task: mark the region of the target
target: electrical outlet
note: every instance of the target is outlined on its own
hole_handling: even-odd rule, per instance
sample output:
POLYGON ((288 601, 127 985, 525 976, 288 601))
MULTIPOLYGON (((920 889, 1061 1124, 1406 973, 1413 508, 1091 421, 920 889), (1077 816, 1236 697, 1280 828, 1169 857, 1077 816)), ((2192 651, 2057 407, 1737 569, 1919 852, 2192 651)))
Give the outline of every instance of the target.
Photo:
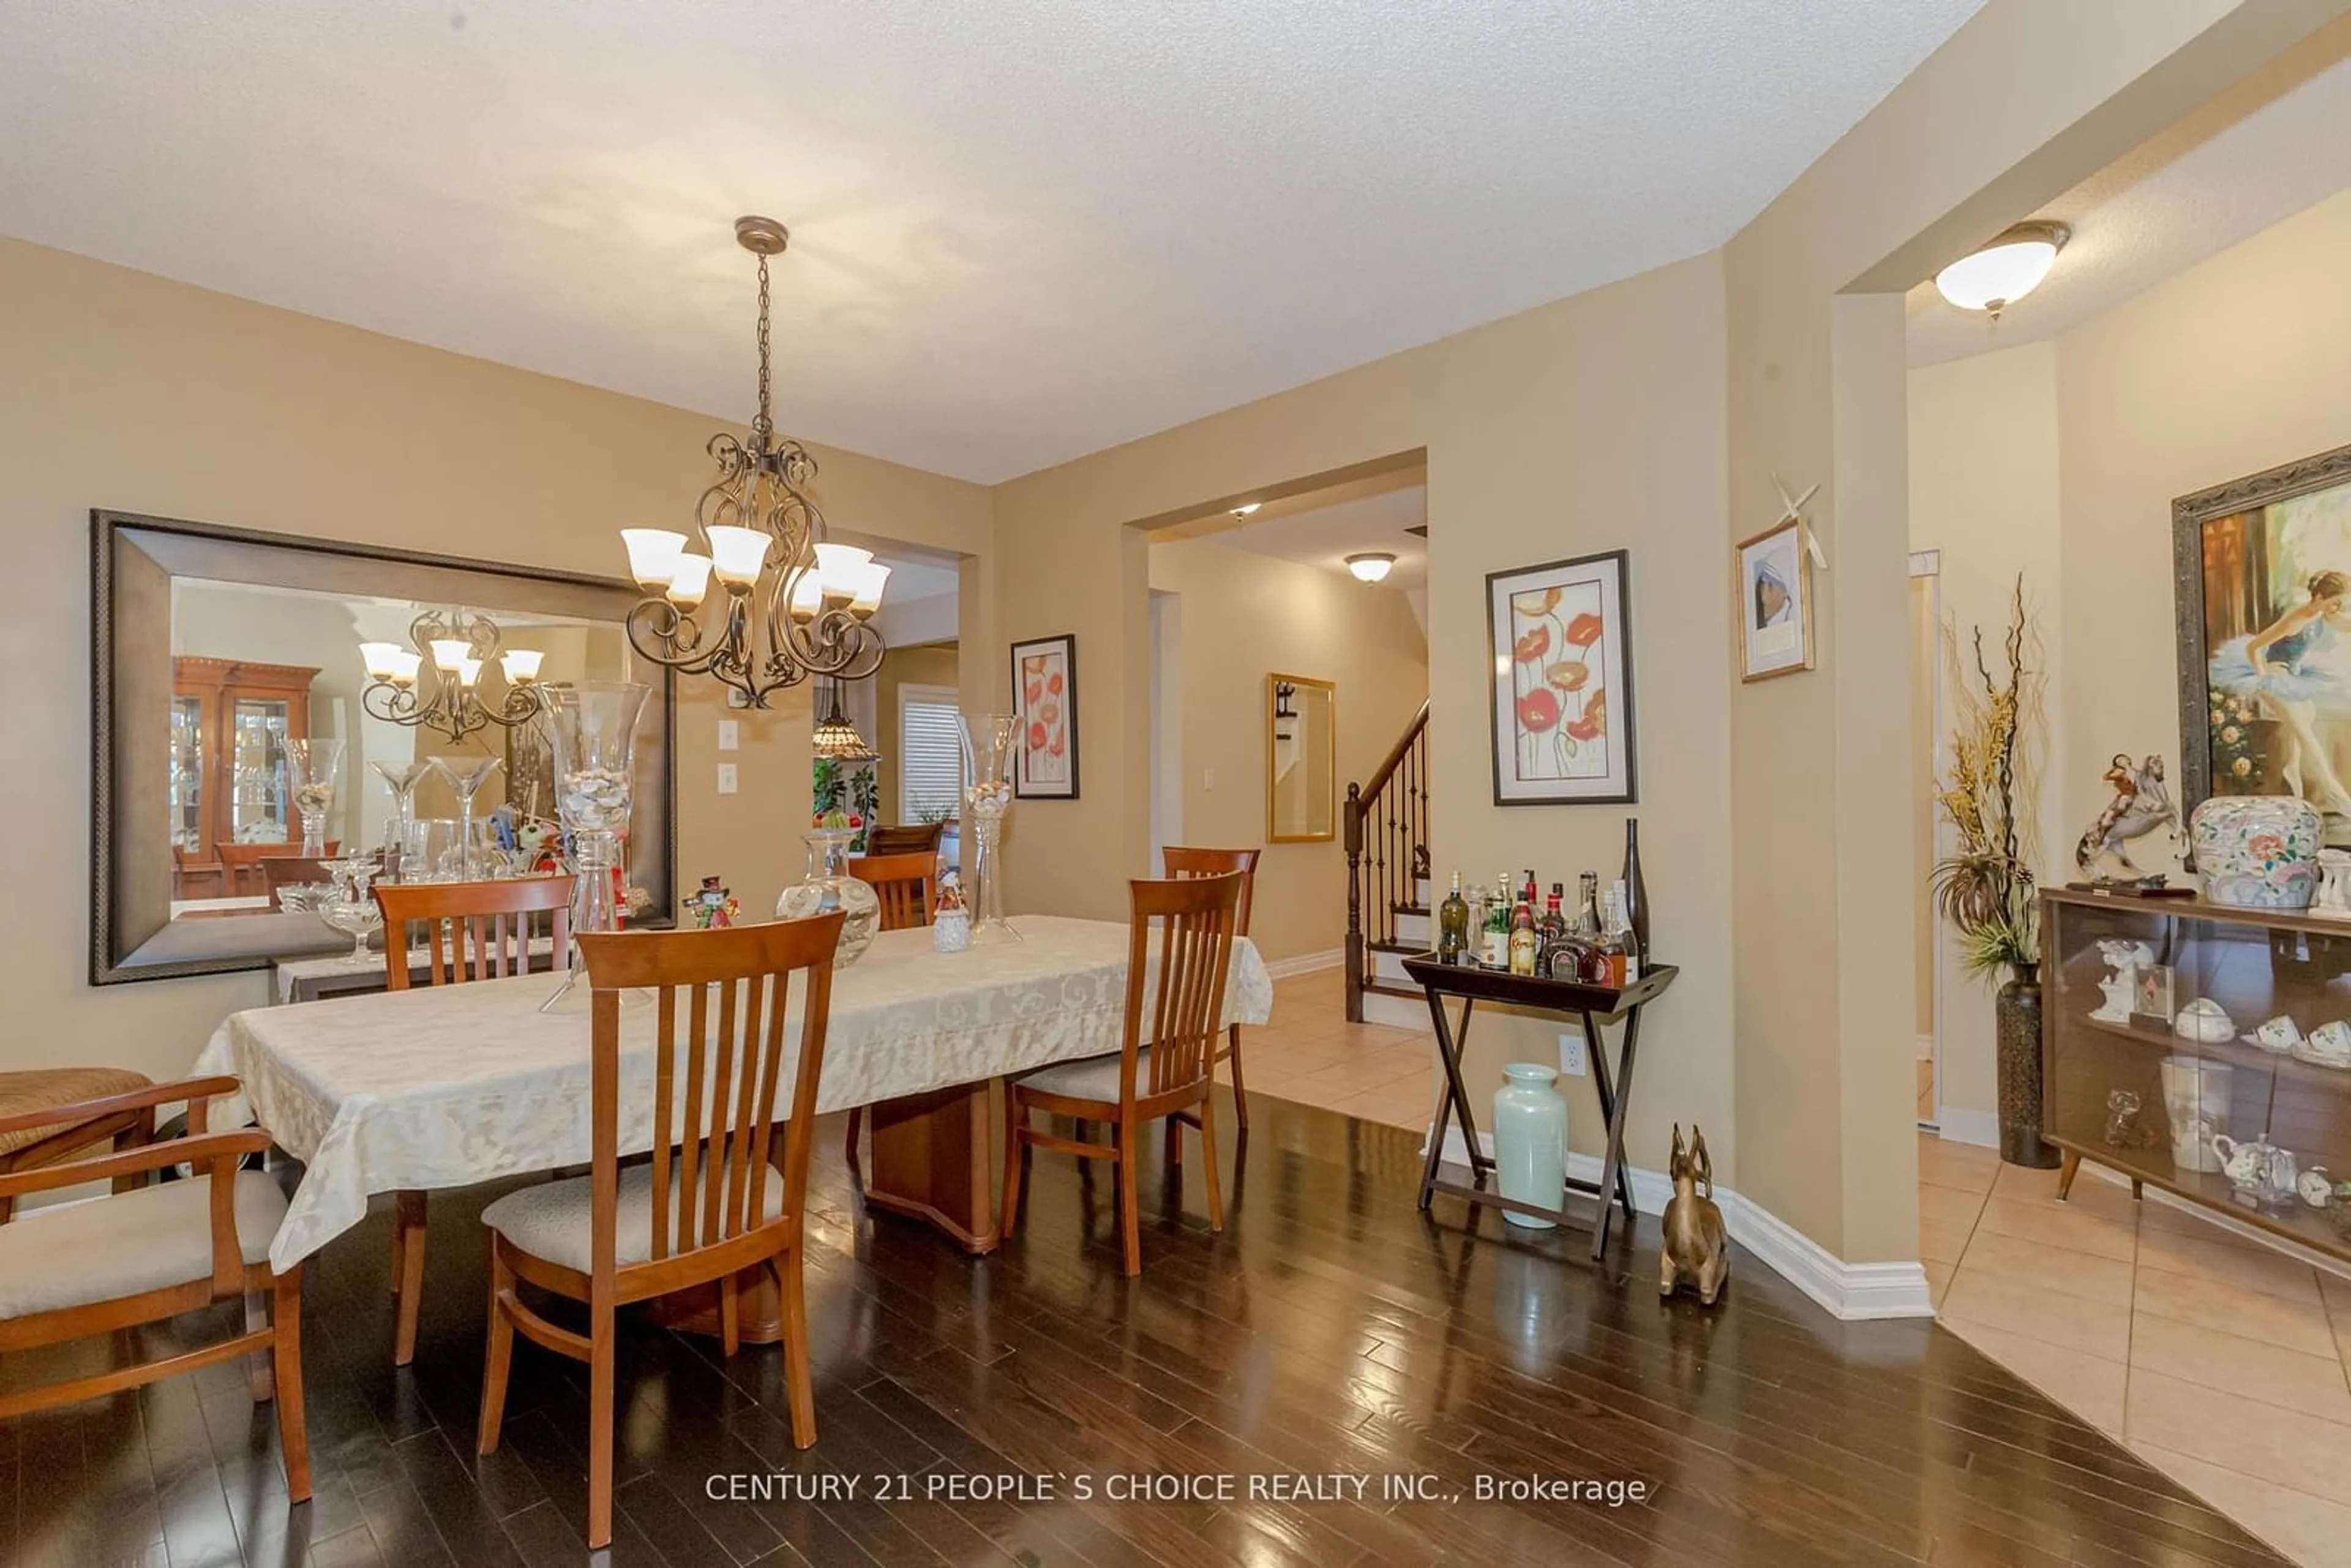
POLYGON ((737 764, 732 763, 722 763, 717 766, 717 792, 722 795, 730 795, 737 792, 738 781, 737 764))
POLYGON ((720 719, 716 727, 716 748, 724 753, 739 749, 739 721, 732 719, 720 719))
POLYGON ((1562 1033, 1559 1037, 1558 1055, 1562 1071, 1570 1075, 1581 1077, 1586 1075, 1588 1070, 1585 1052, 1585 1041, 1581 1032, 1573 1033, 1562 1033))

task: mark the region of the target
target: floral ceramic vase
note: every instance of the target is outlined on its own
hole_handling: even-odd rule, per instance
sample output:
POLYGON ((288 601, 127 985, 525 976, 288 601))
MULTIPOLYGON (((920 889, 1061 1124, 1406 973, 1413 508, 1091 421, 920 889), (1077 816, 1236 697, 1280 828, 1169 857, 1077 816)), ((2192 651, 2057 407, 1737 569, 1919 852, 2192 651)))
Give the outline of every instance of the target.
POLYGON ((2322 823, 2318 811, 2303 800, 2280 796, 2213 796, 2196 808, 2189 828, 2196 863, 2205 897, 2212 903, 2239 907, 2283 910, 2308 909, 2318 886, 2322 823))
MULTIPOLYGON (((1566 1102, 1554 1086, 1558 1071, 1541 1063, 1508 1063, 1503 1070, 1507 1082, 1494 1095, 1493 1114, 1496 1173, 1501 1197, 1550 1208, 1558 1208, 1563 1201, 1567 1148, 1566 1102)), ((1503 1218, 1510 1224, 1529 1228, 1555 1229, 1554 1222, 1505 1209, 1503 1218)))

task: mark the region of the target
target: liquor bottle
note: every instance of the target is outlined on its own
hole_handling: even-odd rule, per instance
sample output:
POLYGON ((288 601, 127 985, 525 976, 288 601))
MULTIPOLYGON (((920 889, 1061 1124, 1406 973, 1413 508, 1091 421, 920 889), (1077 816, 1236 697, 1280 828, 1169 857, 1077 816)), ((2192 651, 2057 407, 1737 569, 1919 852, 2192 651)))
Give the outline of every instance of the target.
POLYGON ((1619 989, 1628 983, 1626 969, 1626 955, 1622 932, 1615 926, 1616 914, 1612 892, 1609 915, 1597 946, 1602 964, 1602 977, 1599 983, 1619 989))
POLYGON ((1568 931, 1562 910, 1563 885, 1555 882, 1547 898, 1545 911, 1539 925, 1537 967, 1538 975, 1551 975, 1550 957, 1568 931))
POLYGON ((1441 964, 1458 965, 1466 961, 1468 935, 1468 907, 1463 897, 1460 873, 1457 869, 1452 875, 1450 892, 1440 906, 1438 955, 1441 964))
POLYGON ((1498 878, 1498 885, 1487 906, 1479 959, 1480 967, 1505 972, 1509 967, 1509 943, 1511 906, 1508 873, 1498 878))
POLYGON ((1536 961, 1539 944, 1536 917, 1531 903, 1524 894, 1532 890, 1531 882, 1512 908, 1508 953, 1509 971, 1514 975, 1531 977, 1536 974, 1536 961))
POLYGON ((1626 915, 1640 953, 1645 956, 1649 952, 1650 934, 1650 906, 1640 861, 1637 839, 1637 820, 1628 818, 1625 824, 1626 842, 1623 883, 1626 891, 1626 915))
POLYGON ((1624 954, 1624 984, 1629 985, 1639 978, 1641 974, 1642 951, 1637 932, 1631 922, 1628 888, 1621 879, 1613 885, 1611 893, 1611 913, 1615 938, 1624 954))
POLYGON ((1574 923, 1574 935, 1588 943, 1596 944, 1603 932, 1598 902, 1596 873, 1588 871, 1581 874, 1578 899, 1578 909, 1574 923))

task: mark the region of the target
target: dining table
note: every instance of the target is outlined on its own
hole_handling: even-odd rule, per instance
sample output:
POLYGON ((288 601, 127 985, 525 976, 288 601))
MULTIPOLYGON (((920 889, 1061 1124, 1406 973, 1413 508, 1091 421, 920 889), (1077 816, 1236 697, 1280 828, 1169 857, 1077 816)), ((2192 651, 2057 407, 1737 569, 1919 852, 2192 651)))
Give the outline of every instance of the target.
MULTIPOLYGON (((193 1071, 238 1078, 251 1119, 304 1168, 268 1260, 281 1272, 361 1221, 377 1195, 445 1189, 588 1164, 592 1149, 590 993, 584 986, 546 1009, 561 974, 540 973, 252 1009, 227 1017, 203 1050, 193 1071)), ((1016 938, 942 954, 924 927, 879 933, 856 962, 834 973, 816 1106, 820 1113, 865 1106, 872 1136, 862 1178, 868 1207, 926 1221, 975 1255, 997 1247, 990 1083, 1047 1064, 1119 1051, 1123 1036, 1131 928, 1118 923, 1030 915, 1015 919, 1016 938)), ((619 1147, 625 1155, 651 1149, 654 1008, 622 1006, 619 1147)), ((1271 1019, 1272 980, 1253 944, 1234 939, 1222 1024, 1262 1025, 1271 1019)), ((781 1083, 793 1082, 799 1047, 800 1009, 789 1011, 781 1083)), ((771 1339, 778 1320, 747 1301, 746 1338, 771 1339)))

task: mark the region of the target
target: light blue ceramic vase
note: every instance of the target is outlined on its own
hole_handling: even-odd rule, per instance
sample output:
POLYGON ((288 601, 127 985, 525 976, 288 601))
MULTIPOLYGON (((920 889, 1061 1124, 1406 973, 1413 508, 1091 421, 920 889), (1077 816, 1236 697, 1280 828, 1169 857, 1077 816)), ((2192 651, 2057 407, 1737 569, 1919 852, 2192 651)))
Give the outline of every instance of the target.
MULTIPOLYGON (((1558 1071, 1543 1064, 1520 1062, 1504 1066, 1506 1082, 1493 1096, 1493 1125, 1498 1182, 1502 1197, 1556 1209, 1563 1201, 1567 1148, 1566 1102, 1554 1086, 1558 1071)), ((1511 1224, 1536 1229, 1556 1228, 1553 1222, 1504 1210, 1504 1218, 1511 1224)))

